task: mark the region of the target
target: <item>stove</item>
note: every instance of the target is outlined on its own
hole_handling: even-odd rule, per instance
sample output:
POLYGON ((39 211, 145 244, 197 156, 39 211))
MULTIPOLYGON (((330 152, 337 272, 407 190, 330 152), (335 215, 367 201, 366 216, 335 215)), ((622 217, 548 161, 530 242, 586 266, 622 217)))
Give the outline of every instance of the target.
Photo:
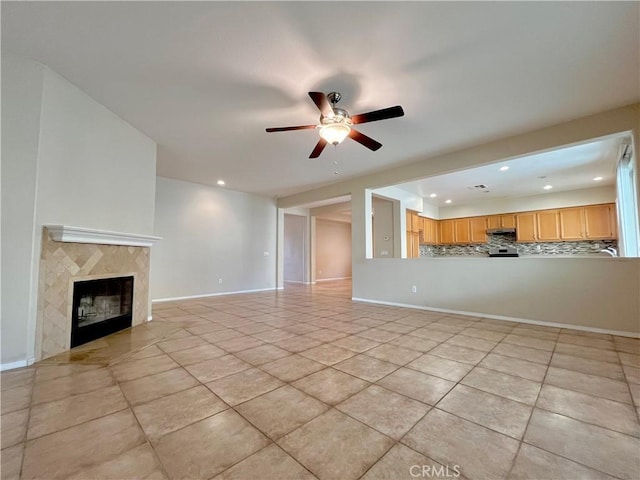
POLYGON ((512 247, 502 247, 498 248, 493 248, 489 250, 489 257, 518 257, 519 255, 517 249, 512 247))

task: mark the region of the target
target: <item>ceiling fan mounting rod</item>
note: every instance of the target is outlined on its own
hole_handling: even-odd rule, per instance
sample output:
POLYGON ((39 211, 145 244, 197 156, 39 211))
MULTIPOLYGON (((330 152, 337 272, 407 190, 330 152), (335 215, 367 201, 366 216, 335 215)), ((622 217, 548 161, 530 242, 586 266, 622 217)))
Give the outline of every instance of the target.
POLYGON ((340 93, 338 92, 331 92, 327 94, 327 98, 332 105, 334 105, 338 103, 341 99, 342 97, 340 93))

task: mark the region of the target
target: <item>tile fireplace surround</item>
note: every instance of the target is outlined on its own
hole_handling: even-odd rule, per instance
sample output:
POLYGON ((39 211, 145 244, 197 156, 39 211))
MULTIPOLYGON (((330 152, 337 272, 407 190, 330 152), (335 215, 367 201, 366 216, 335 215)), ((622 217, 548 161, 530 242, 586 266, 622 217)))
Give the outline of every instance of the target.
POLYGON ((88 280, 132 275, 134 278, 133 325, 139 325, 147 320, 149 312, 149 263, 150 247, 158 238, 64 227, 51 226, 43 228, 40 262, 36 335, 36 361, 42 360, 70 349, 73 286, 74 282, 88 280))

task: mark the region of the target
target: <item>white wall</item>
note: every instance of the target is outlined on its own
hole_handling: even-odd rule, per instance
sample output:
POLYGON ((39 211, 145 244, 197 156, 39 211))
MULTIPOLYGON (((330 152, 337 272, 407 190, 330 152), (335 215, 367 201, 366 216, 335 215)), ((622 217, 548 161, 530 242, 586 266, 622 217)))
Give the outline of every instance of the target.
POLYGON ((614 203, 616 199, 615 185, 606 186, 529 196, 507 198, 483 201, 472 204, 443 207, 439 207, 439 218, 443 219, 506 213, 569 207, 607 203, 614 203))
POLYGON ((151 295, 154 300, 241 291, 275 288, 276 248, 276 208, 274 199, 192 183, 157 177, 156 196, 155 234, 164 238, 151 251, 151 295))
POLYGON ((305 282, 304 278, 307 217, 293 214, 284 214, 284 280, 291 282, 305 282))
POLYGON ((2 322, 2 365, 27 361, 34 356, 39 258, 43 224, 61 224, 132 233, 153 234, 156 146, 154 142, 48 68, 35 62, 3 53, 2 74, 3 101, 2 118, 3 147, 2 162, 2 246, 4 259, 16 258, 2 265, 3 287, 2 322), (6 280, 14 278, 15 286, 6 280))
POLYGON ((144 135, 51 70, 45 68, 39 156, 37 222, 41 224, 60 224, 140 234, 153 234, 155 191, 156 143, 144 135))
POLYGON ((353 298, 363 299, 483 315, 489 315, 541 322, 551 322, 589 328, 623 332, 636 336, 640 335, 640 258, 470 258, 460 257, 411 260, 368 260, 354 266, 353 298), (412 293, 412 285, 417 286, 417 293, 412 293))
POLYGON ((40 64, 2 53, 2 190, 2 209, 1 213, 2 233, 1 245, 2 263, 1 360, 2 364, 26 360, 27 336, 27 321, 29 317, 32 263, 36 260, 33 255, 34 239, 34 219, 38 145, 42 88, 44 69, 40 64))
POLYGON ((321 280, 343 278, 347 278, 351 277, 351 224, 324 219, 316 219, 316 252, 315 256, 316 280, 321 280))

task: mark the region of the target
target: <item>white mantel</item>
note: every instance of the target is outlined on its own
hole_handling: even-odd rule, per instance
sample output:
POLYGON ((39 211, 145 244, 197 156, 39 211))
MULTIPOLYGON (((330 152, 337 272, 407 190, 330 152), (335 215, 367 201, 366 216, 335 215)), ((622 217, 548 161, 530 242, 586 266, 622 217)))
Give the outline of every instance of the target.
POLYGON ((151 247, 163 237, 109 231, 62 225, 45 225, 52 239, 61 242, 88 243, 94 244, 117 245, 144 247, 151 247))

